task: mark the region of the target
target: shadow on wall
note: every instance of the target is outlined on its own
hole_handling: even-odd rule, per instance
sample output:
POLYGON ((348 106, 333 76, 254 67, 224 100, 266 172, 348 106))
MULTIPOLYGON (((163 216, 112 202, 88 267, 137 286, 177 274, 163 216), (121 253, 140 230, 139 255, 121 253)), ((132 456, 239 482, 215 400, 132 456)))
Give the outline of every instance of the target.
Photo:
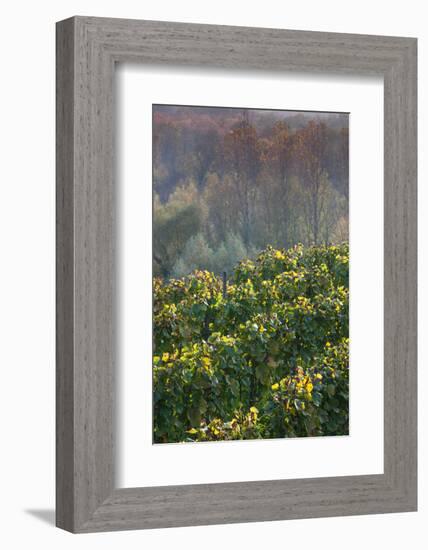
POLYGON ((55 526, 55 510, 53 509, 28 509, 24 512, 52 526, 55 526))

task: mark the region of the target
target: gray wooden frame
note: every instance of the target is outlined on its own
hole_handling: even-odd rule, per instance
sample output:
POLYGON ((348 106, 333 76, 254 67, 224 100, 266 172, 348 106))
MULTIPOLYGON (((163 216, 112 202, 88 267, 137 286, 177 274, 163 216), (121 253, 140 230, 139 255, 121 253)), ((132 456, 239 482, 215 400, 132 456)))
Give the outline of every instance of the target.
POLYGON ((81 17, 75 17, 57 23, 57 458, 57 526, 73 532, 84 532, 289 519, 294 518, 413 511, 417 508, 416 301, 416 137, 417 42, 412 38, 342 34, 81 17), (120 489, 114 487, 114 385, 115 343, 114 308, 115 270, 115 219, 113 99, 115 62, 203 66, 260 71, 300 71, 382 75, 384 79, 384 180, 385 184, 384 209, 385 292, 384 299, 384 474, 378 475, 120 489))

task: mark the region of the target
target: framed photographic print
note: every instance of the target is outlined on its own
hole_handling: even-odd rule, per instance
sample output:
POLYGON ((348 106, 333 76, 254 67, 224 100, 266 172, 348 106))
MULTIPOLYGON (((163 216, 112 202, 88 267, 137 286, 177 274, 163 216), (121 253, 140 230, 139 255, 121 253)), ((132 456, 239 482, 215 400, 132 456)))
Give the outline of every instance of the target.
POLYGON ((417 509, 416 398, 416 39, 79 17, 57 23, 57 526, 73 532, 84 532, 406 511, 417 509))
POLYGON ((348 273, 348 114, 197 106, 153 105, 153 275, 154 354, 153 359, 153 443, 169 443, 345 435, 349 434, 348 374, 349 370, 348 273))

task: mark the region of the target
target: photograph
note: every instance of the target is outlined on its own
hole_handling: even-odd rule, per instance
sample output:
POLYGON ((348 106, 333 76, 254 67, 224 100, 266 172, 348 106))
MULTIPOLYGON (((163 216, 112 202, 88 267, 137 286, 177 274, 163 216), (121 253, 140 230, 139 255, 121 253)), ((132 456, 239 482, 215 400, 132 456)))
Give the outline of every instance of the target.
POLYGON ((153 105, 153 443, 170 443, 349 435, 349 424, 349 208, 349 114, 341 113, 170 105, 153 105))

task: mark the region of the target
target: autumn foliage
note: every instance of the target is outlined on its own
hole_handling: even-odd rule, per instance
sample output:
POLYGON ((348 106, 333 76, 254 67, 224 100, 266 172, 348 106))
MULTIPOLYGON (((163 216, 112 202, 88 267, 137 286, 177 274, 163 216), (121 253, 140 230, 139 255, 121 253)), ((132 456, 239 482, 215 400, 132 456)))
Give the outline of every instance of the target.
POLYGON ((253 260, 243 260, 237 265, 224 288, 222 279, 208 271, 195 271, 186 277, 177 279, 154 278, 154 346, 153 369, 154 397, 154 439, 156 443, 241 439, 276 438, 348 434, 348 382, 349 378, 348 327, 348 243, 335 246, 295 246, 287 250, 268 247, 253 260))
POLYGON ((153 184, 154 195, 153 216, 153 267, 155 275, 165 278, 180 278, 196 270, 207 270, 220 276, 223 271, 230 272, 241 259, 253 257, 269 244, 277 248, 289 248, 300 242, 307 246, 342 242, 348 239, 349 127, 348 115, 343 113, 298 113, 252 109, 169 106, 156 105, 153 111, 153 184))

